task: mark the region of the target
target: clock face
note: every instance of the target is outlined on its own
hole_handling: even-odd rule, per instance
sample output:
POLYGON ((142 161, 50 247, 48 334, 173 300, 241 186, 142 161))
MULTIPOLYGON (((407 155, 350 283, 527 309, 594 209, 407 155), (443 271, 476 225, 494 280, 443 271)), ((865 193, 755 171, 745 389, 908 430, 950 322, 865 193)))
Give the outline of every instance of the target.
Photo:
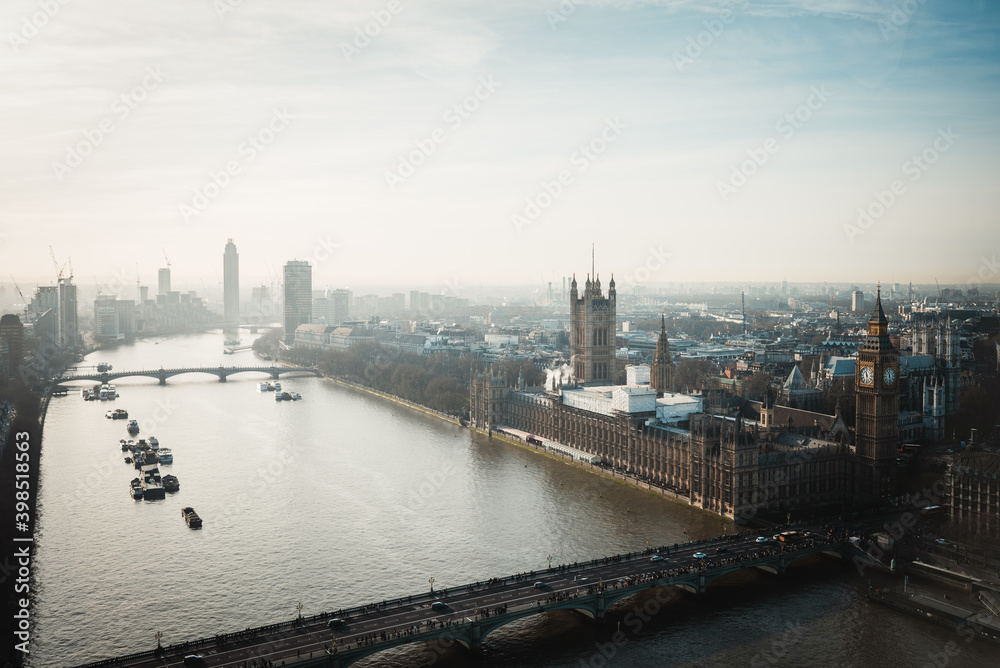
POLYGON ((887 368, 884 373, 883 378, 885 385, 890 386, 894 384, 895 380, 895 370, 892 368, 887 368))
POLYGON ((870 367, 863 367, 861 370, 860 377, 862 384, 867 385, 871 385, 873 381, 874 375, 874 370, 870 367))

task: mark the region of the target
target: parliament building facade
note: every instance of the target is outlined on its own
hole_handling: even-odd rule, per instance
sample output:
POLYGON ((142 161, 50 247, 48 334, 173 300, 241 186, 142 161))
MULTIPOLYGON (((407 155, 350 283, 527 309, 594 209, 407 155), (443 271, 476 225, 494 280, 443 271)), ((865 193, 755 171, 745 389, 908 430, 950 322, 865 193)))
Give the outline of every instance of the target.
POLYGON ((674 394, 672 361, 663 324, 652 366, 627 367, 627 385, 614 385, 615 291, 613 278, 605 298, 598 279, 588 279, 581 297, 574 277, 571 293, 571 377, 555 380, 544 391, 512 387, 490 372, 473 377, 470 390, 470 418, 473 427, 490 432, 507 429, 563 445, 600 458, 603 465, 674 493, 693 505, 745 523, 760 514, 835 512, 881 504, 894 493, 898 400, 898 355, 888 338, 886 317, 879 296, 869 322, 868 337, 860 350, 855 383, 858 400, 857 420, 852 430, 838 412, 835 416, 775 404, 771 398, 752 402, 712 390, 696 395, 674 394))

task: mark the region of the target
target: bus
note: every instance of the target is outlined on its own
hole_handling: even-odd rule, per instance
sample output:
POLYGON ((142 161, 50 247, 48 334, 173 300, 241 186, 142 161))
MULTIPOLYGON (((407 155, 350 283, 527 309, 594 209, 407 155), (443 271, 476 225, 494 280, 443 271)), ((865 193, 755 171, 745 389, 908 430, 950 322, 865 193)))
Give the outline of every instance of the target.
POLYGON ((803 539, 805 536, 804 534, 798 531, 786 531, 779 534, 779 542, 795 542, 803 539))
POLYGON ((921 449, 921 446, 916 444, 902 444, 899 449, 900 452, 907 453, 919 453, 921 449))

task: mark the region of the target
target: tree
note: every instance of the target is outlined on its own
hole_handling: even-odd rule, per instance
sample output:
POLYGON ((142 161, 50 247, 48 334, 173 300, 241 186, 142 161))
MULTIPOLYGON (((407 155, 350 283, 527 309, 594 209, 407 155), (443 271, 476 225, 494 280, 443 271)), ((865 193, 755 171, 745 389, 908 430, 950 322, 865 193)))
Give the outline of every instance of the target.
POLYGON ((677 391, 682 391, 692 392, 700 389, 705 386, 708 381, 718 375, 718 367, 709 360, 701 359, 682 359, 677 365, 674 372, 674 386, 677 391))

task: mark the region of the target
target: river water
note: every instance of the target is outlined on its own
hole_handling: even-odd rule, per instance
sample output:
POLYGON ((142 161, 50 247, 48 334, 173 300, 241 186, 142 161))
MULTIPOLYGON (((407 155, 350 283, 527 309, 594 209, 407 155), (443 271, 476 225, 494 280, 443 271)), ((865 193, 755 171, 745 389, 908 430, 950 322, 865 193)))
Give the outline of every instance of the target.
MULTIPOLYGON (((548 556, 557 564, 715 535, 733 527, 719 518, 601 478, 335 382, 306 376, 283 378, 284 390, 301 393, 304 401, 279 403, 255 388, 264 377, 243 373, 222 384, 213 376, 189 373, 160 386, 152 378, 116 381, 121 397, 115 402, 84 402, 77 392, 51 401, 45 427, 37 533, 35 635, 28 664, 38 667, 65 666, 153 648, 158 631, 166 644, 293 618, 300 602, 305 615, 427 590, 432 577, 436 589, 546 566, 548 556), (174 463, 160 468, 179 477, 180 491, 158 501, 132 501, 127 488, 136 471, 124 463, 118 440, 126 436, 125 422, 105 419, 108 408, 126 408, 142 427, 139 438, 153 435, 174 452, 174 463), (203 530, 189 530, 180 514, 183 506, 193 506, 204 520, 203 530)), ((416 665, 507 667, 652 666, 919 666, 940 664, 948 642, 956 642, 959 653, 948 666, 997 665, 996 648, 967 644, 956 634, 867 602, 859 592, 865 581, 848 567, 820 558, 781 577, 757 575, 721 584, 700 597, 684 594, 626 601, 603 627, 570 612, 549 613, 502 628, 488 638, 482 658, 473 660, 462 648, 415 646, 378 655, 355 665, 391 668, 416 665), (611 639, 617 622, 629 640, 617 644, 611 639), (657 614, 628 614, 633 606, 657 614)), ((108 361, 117 370, 203 366, 259 366, 251 351, 223 356, 223 333, 146 340, 89 356, 81 368, 108 361)))

